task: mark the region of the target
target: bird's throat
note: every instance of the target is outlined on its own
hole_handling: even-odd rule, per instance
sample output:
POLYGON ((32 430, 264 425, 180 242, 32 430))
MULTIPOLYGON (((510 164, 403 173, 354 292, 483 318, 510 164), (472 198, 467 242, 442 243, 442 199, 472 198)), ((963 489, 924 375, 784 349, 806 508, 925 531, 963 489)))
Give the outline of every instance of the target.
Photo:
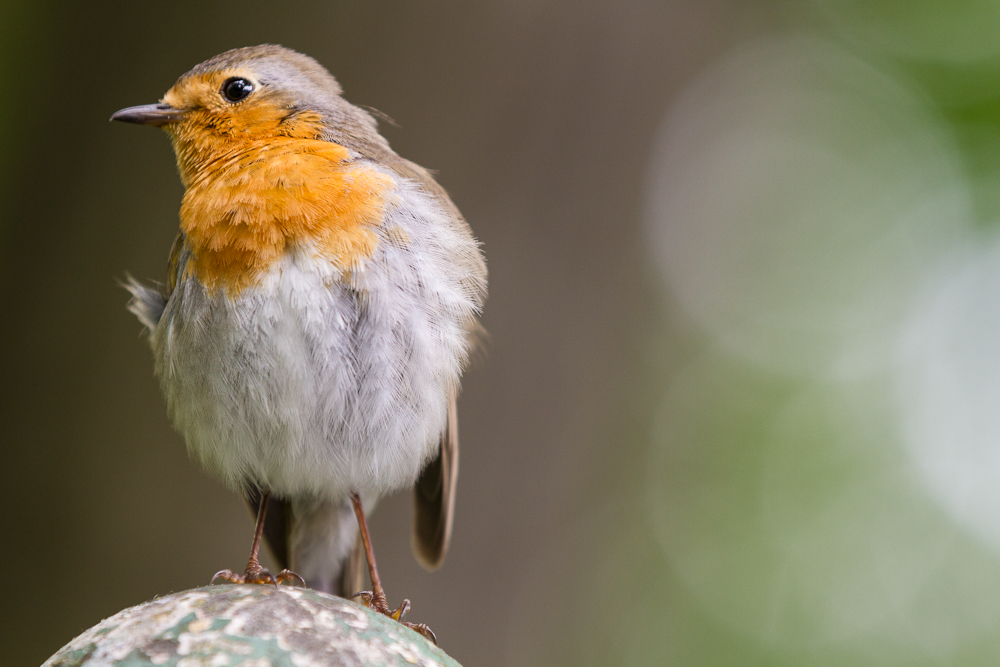
POLYGON ((378 242, 376 227, 381 225, 394 179, 366 163, 354 161, 346 147, 322 140, 284 137, 239 141, 224 140, 211 141, 210 137, 198 142, 175 142, 181 176, 186 188, 179 219, 191 255, 185 271, 202 282, 209 291, 223 290, 231 297, 259 283, 273 265, 289 251, 309 252, 344 272, 354 270, 373 254, 378 242))

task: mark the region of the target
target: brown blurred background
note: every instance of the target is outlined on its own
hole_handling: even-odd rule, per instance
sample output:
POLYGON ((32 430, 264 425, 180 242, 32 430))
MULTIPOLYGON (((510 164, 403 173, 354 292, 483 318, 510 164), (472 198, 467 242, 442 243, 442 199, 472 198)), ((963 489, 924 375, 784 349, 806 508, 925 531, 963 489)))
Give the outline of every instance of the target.
MULTIPOLYGON (((156 100, 190 67, 224 49, 272 41, 314 56, 338 78, 354 104, 372 106, 394 119, 383 131, 400 154, 436 171, 482 242, 491 270, 484 322, 492 337, 488 358, 467 374, 459 407, 463 449, 454 545, 438 573, 423 573, 409 553, 409 495, 385 499, 373 517, 375 546, 391 602, 411 598, 411 620, 427 622, 457 661, 469 666, 566 664, 988 664, 998 654, 996 606, 970 608, 970 591, 996 589, 998 568, 994 549, 966 535, 924 493, 904 516, 920 516, 939 547, 915 567, 908 557, 927 543, 923 529, 907 532, 893 548, 801 572, 814 588, 797 598, 795 578, 768 578, 772 547, 754 547, 776 517, 755 524, 757 505, 801 508, 802 500, 846 479, 846 470, 908 470, 902 445, 868 467, 865 456, 818 463, 788 451, 827 439, 864 401, 852 388, 845 412, 812 417, 812 405, 842 405, 824 398, 828 380, 751 360, 713 334, 685 286, 663 290, 661 275, 672 256, 649 251, 660 238, 649 219, 664 174, 680 183, 670 127, 715 136, 715 122, 735 125, 743 106, 706 105, 724 118, 692 112, 691 104, 666 131, 659 130, 684 92, 702 80, 694 101, 714 91, 725 101, 733 71, 703 79, 720 58, 744 63, 739 46, 788 31, 808 31, 891 73, 926 107, 930 132, 948 132, 948 156, 969 181, 960 181, 968 216, 992 221, 998 158, 969 149, 991 136, 996 147, 997 56, 991 52, 952 58, 895 51, 869 35, 893 26, 891 13, 869 17, 854 2, 738 2, 729 0, 488 0, 479 2, 0 2, 0 569, 8 581, 0 594, 0 664, 38 664, 79 632, 122 609, 157 595, 207 584, 216 569, 239 567, 246 555, 252 520, 240 501, 188 461, 180 437, 170 428, 139 323, 125 309, 124 273, 162 281, 182 192, 168 141, 155 130, 108 124, 113 110, 156 100), (854 577, 875 565, 900 578, 917 569, 902 598, 891 585, 880 614, 858 625, 840 622, 886 582, 854 577), (938 626, 926 608, 975 618, 976 633, 954 631, 928 648, 921 624, 938 626), (666 464, 666 491, 650 475, 666 464), (934 572, 966 573, 961 586, 934 572), (799 495, 773 499, 796 483, 799 495)), ((667 237, 679 265, 702 258, 698 239, 667 237)), ((692 161, 696 184, 722 183, 728 171, 692 161)), ((884 376, 865 379, 862 395, 892 395, 884 376)), ((877 547, 901 522, 889 517, 864 543, 877 547)), ((971 25, 990 3, 963 3, 971 25)), ((879 508, 897 500, 844 494, 879 508)), ((797 543, 825 549, 823 540, 796 533, 797 543)), ((862 438, 882 439, 876 415, 862 438)), ((869 75, 845 65, 837 81, 869 75)), ((809 72, 780 80, 816 85, 809 72)))
POLYGON ((236 3, 199 1, 159 6, 130 3, 14 3, 4 10, 3 199, 0 276, 3 477, 2 564, 10 579, 2 604, 5 664, 35 664, 98 620, 158 594, 204 585, 215 570, 243 562, 252 525, 242 503, 187 461, 181 440, 169 425, 152 370, 151 354, 116 282, 127 272, 162 281, 181 191, 168 141, 160 132, 108 124, 108 115, 123 106, 156 101, 182 72, 211 55, 236 46, 274 42, 311 54, 338 76, 350 101, 384 111, 400 126, 382 126, 397 152, 435 170, 482 240, 490 267, 490 298, 484 321, 493 338, 488 359, 467 375, 461 402, 462 462, 455 540, 445 568, 431 576, 419 569, 409 552, 409 496, 385 500, 374 518, 375 543, 390 595, 413 600, 412 618, 431 623, 449 653, 467 665, 505 665, 514 627, 526 615, 557 628, 566 611, 546 588, 525 589, 563 570, 539 555, 558 545, 560 527, 628 492, 627 461, 603 471, 608 450, 621 447, 607 421, 628 402, 619 397, 635 355, 637 323, 650 317, 638 231, 639 199, 651 134, 672 94, 731 34, 733 8, 722 2, 437 2, 433 3, 357 2, 236 3))

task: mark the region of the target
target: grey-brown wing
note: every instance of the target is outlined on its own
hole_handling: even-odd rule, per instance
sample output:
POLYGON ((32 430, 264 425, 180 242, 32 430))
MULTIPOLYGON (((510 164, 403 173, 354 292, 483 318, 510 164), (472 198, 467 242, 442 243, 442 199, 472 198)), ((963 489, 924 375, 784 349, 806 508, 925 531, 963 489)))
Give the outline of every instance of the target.
MULTIPOLYGON (((448 419, 437 456, 422 471, 414 488, 414 518, 411 544, 417 559, 425 569, 434 570, 442 564, 451 538, 459 455, 459 444, 457 410, 457 389, 453 388, 449 396, 448 419)), ((470 239, 467 254, 453 259, 465 267, 467 274, 464 287, 480 307, 485 298, 487 273, 485 262, 462 215, 443 189, 426 169, 393 154, 384 154, 377 156, 398 174, 421 184, 429 194, 435 197, 449 214, 452 224, 470 239)), ((465 324, 471 350, 477 348, 484 338, 482 326, 473 318, 465 324)))
MULTIPOLYGON (((486 297, 487 285, 487 268, 482 254, 469 226, 444 189, 438 184, 429 171, 392 153, 386 153, 378 156, 382 163, 389 167, 397 174, 418 184, 429 194, 435 198, 447 214, 452 229, 465 236, 469 241, 464 251, 451 258, 462 270, 465 275, 462 288, 474 299, 477 307, 481 307, 486 297)), ((466 323, 466 328, 470 333, 478 327, 477 322, 471 321, 466 323)))
POLYGON ((449 399, 447 427, 442 436, 438 454, 422 471, 414 488, 414 509, 412 547, 418 561, 425 569, 432 570, 438 568, 443 562, 451 538, 458 467, 459 450, 456 391, 452 389, 449 399))
MULTIPOLYGON (((472 233, 457 207, 428 170, 398 156, 377 132, 374 119, 360 108, 352 107, 342 123, 337 124, 338 131, 325 138, 350 148, 369 160, 388 167, 400 176, 420 184, 426 192, 436 198, 448 216, 452 228, 468 237, 467 251, 451 259, 465 269, 462 287, 474 300, 478 308, 486 298, 487 272, 485 261, 472 233)), ((427 569, 436 569, 443 562, 451 537, 458 466, 457 388, 453 388, 449 398, 448 421, 437 455, 420 474, 414 489, 414 516, 412 546, 418 561, 427 569)), ((474 317, 464 324, 472 349, 484 340, 482 328, 474 317)))

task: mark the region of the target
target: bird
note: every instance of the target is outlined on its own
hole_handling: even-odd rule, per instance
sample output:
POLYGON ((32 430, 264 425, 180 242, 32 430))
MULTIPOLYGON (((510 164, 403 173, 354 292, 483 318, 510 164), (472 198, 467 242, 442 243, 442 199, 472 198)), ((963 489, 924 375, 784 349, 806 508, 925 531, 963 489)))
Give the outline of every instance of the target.
POLYGON ((300 582, 314 589, 350 598, 361 586, 365 564, 372 588, 353 597, 437 641, 427 625, 402 622, 410 601, 390 610, 379 576, 365 518, 382 496, 400 489, 413 488, 412 548, 419 563, 429 570, 441 566, 451 539, 458 468, 457 398, 463 373, 483 331, 480 320, 487 289, 487 269, 482 249, 463 216, 429 171, 397 155, 380 133, 372 113, 345 100, 338 81, 313 58, 282 46, 268 44, 225 51, 185 72, 157 103, 123 108, 110 120, 159 127, 170 137, 184 189, 177 236, 169 253, 166 285, 148 286, 128 276, 129 309, 146 328, 170 418, 195 462, 244 497, 257 512, 250 556, 242 574, 223 569, 212 579, 240 583, 300 582), (259 564, 259 548, 264 539, 282 570, 274 576, 259 564))

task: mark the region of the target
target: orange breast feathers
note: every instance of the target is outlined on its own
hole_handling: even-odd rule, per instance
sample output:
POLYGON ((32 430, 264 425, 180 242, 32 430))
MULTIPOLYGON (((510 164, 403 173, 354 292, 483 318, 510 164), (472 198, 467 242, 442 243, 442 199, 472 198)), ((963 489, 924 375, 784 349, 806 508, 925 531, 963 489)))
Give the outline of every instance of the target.
POLYGON ((181 174, 187 188, 180 212, 181 227, 192 255, 186 268, 211 291, 222 289, 231 297, 258 283, 270 267, 286 253, 294 249, 310 252, 344 270, 355 269, 374 252, 378 241, 374 228, 382 223, 387 199, 394 186, 392 178, 366 165, 351 162, 349 151, 342 146, 321 140, 283 136, 216 143, 208 131, 198 141, 189 136, 177 147, 181 174))

